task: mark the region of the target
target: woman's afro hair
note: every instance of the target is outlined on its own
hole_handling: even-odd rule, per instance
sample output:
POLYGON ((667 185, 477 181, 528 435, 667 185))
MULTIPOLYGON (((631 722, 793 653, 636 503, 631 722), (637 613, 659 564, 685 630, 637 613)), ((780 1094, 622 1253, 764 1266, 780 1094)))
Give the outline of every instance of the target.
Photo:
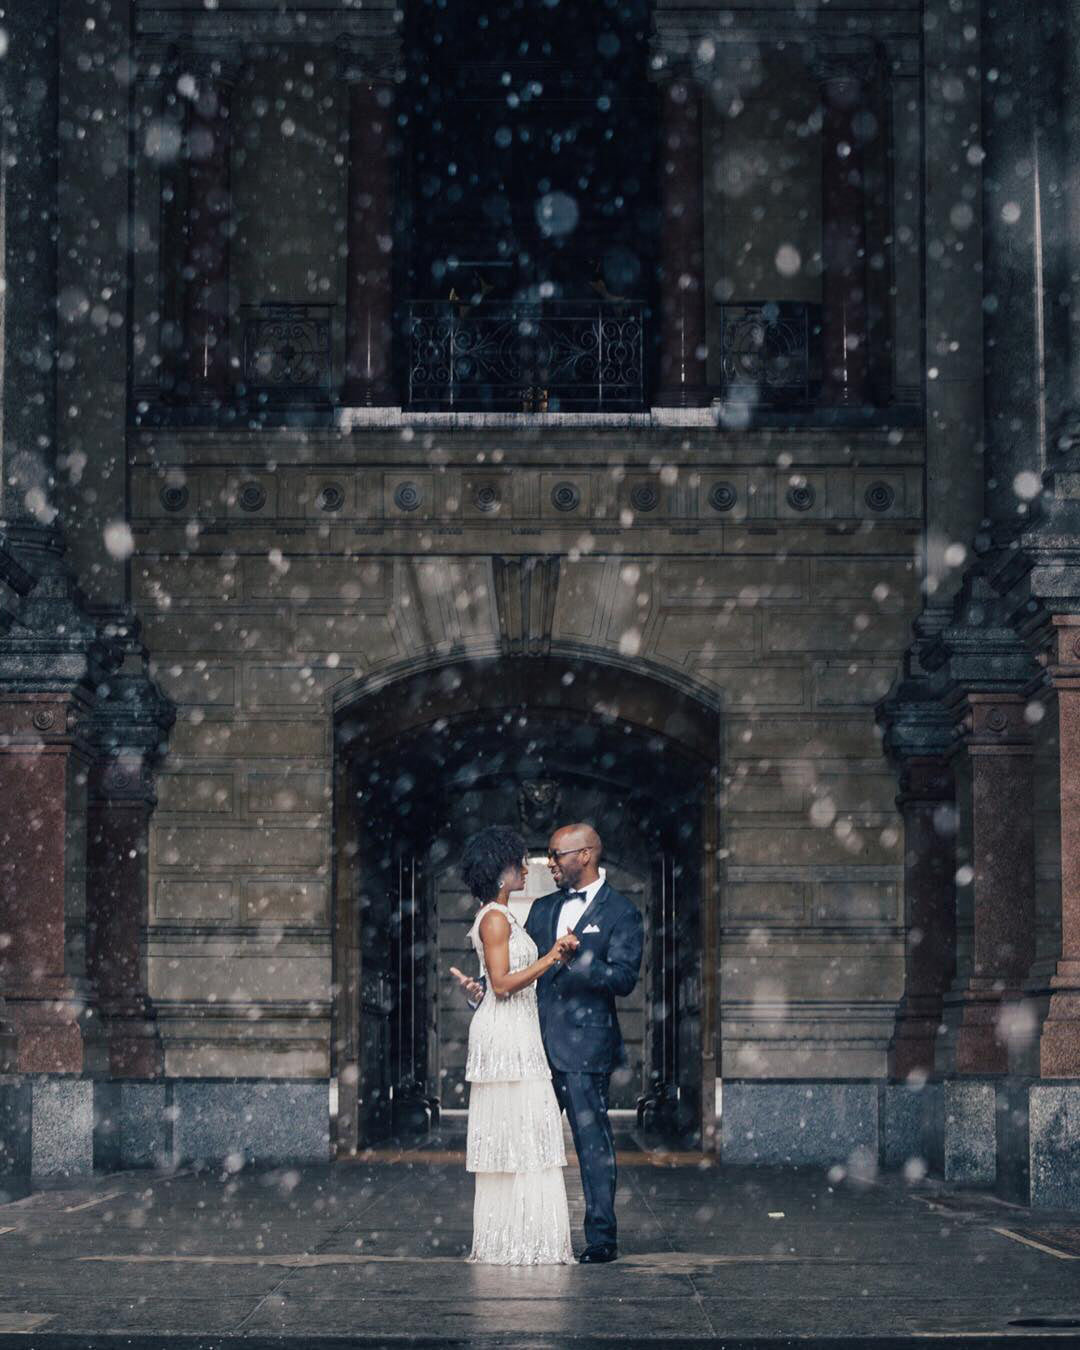
POLYGON ((526 851, 525 841, 514 829, 501 826, 489 826, 472 835, 466 842, 463 849, 459 869, 463 879, 476 899, 486 902, 491 900, 498 894, 502 874, 510 867, 521 863, 526 851))

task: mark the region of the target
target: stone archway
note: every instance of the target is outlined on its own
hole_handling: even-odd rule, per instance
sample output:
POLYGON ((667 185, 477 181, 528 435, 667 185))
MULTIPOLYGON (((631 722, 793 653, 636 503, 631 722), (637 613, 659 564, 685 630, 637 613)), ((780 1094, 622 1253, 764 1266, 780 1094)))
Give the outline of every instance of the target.
MULTIPOLYGON (((670 1002, 671 1027, 642 1037, 645 1078, 681 1101, 676 1111, 681 1135, 712 1147, 717 1034, 720 716, 718 707, 654 676, 587 657, 507 657, 442 664, 372 688, 361 681, 343 688, 336 701, 334 845, 332 1071, 338 1083, 337 1151, 343 1155, 391 1128, 390 1119, 364 1117, 385 1087, 363 1078, 365 1055, 409 1062, 429 1033, 409 1009, 399 1016, 390 985, 400 971, 402 936, 429 956, 434 948, 432 877, 448 848, 438 839, 432 780, 441 775, 449 789, 519 778, 542 766, 571 784, 570 798, 621 809, 632 797, 642 838, 612 840, 616 863, 650 873, 655 916, 650 935, 650 999, 670 1002), (408 900, 384 908, 373 928, 361 925, 361 906, 405 883, 408 900), (688 901, 678 912, 669 904, 675 878, 688 901), (585 778, 597 789, 591 797, 579 790, 585 778), (688 1010, 677 1034, 678 1007, 688 1010)), ((430 1007, 439 973, 431 965, 411 967, 409 1004, 430 1007)), ((418 1081, 417 1095, 433 1094, 418 1081)))

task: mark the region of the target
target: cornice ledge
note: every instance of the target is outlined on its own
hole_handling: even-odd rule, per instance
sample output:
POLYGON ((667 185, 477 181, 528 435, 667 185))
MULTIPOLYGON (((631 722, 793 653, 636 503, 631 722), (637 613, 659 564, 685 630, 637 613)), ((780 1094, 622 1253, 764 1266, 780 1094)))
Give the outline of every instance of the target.
POLYGON ((251 10, 184 10, 168 9, 143 11, 136 18, 134 38, 137 45, 159 43, 195 43, 212 45, 223 42, 282 44, 331 45, 342 39, 364 42, 399 35, 398 9, 388 6, 352 10, 298 9, 287 11, 251 10))

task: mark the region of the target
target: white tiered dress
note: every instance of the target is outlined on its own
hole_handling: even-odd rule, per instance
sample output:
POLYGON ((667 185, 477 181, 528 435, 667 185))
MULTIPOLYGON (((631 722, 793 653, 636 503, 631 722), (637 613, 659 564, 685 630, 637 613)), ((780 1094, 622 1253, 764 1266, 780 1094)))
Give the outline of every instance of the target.
MULTIPOLYGON (((535 983, 507 998, 497 999, 490 985, 471 1021, 466 1077, 470 1085, 466 1168, 476 1174, 471 1262, 502 1265, 568 1264, 573 1258, 563 1169, 566 1163, 561 1120, 540 1031, 535 983)), ((507 907, 494 901, 482 907, 469 934, 483 975, 487 975, 479 929, 483 917, 494 908, 510 921, 510 972, 522 970, 537 960, 537 947, 507 907)))

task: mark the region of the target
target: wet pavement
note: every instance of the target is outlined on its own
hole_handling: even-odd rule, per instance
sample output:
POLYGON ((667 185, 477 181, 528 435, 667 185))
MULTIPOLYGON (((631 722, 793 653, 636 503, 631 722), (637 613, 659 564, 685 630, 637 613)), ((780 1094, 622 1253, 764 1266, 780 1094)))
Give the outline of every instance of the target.
MULTIPOLYGON (((691 1156, 650 1153, 623 1139, 618 1204, 622 1258, 611 1266, 514 1269, 468 1266, 472 1185, 451 1130, 420 1149, 393 1150, 330 1167, 240 1172, 129 1173, 51 1187, 0 1209, 0 1348, 183 1347, 384 1345, 522 1347, 721 1344, 731 1347, 782 1344, 997 1344, 1004 1336, 1036 1345, 1080 1337, 1080 1215, 1023 1210, 990 1197, 887 1176, 867 1184, 818 1169, 724 1169, 691 1156)), ((584 1206, 576 1168, 566 1171, 577 1245, 584 1206)))

